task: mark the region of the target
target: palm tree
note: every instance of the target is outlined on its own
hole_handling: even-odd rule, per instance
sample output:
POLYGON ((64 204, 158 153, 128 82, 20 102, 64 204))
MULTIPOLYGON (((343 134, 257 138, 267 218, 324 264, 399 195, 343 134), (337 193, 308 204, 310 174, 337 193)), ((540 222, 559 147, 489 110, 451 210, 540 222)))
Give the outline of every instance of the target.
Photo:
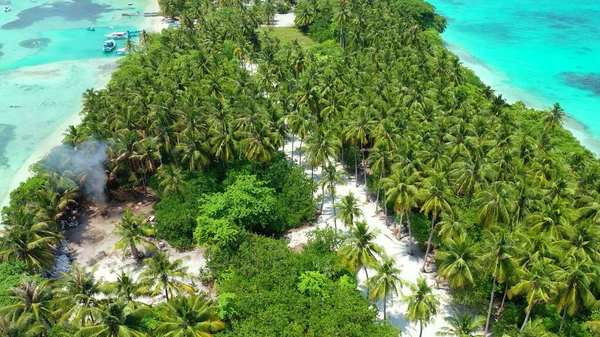
MULTIPOLYGON (((367 181, 366 170, 365 149, 361 148, 368 144, 368 136, 371 130, 374 125, 374 121, 370 120, 370 119, 366 112, 362 112, 357 116, 349 121, 348 127, 345 134, 345 139, 359 146, 360 151, 361 150, 364 168, 363 172, 365 185, 367 181)), ((355 172, 356 186, 358 186, 358 166, 357 155, 355 155, 355 172)), ((341 0, 344 2, 347 0, 341 0)))
POLYGON ((443 212, 448 212, 451 208, 449 202, 450 190, 444 177, 434 173, 432 176, 424 180, 424 185, 421 194, 421 199, 424 200, 421 209, 422 212, 431 216, 432 217, 429 238, 427 243, 427 247, 422 268, 420 268, 423 273, 428 263, 428 256, 432 246, 433 246, 433 237, 435 230, 435 223, 439 215, 443 212))
POLYGON ((116 295, 118 299, 121 299, 125 301, 132 301, 138 297, 142 295, 141 289, 143 288, 142 284, 134 279, 129 272, 122 270, 117 276, 117 280, 112 282, 105 282, 99 285, 99 289, 102 293, 110 295, 116 295))
POLYGON ((424 327, 431 322, 439 309, 440 303, 436 295, 433 294, 432 289, 427 283, 426 279, 420 276, 415 284, 410 284, 410 288, 411 294, 404 297, 403 300, 408 306, 407 312, 404 316, 410 321, 415 322, 419 322, 420 332, 418 337, 422 337, 424 327))
POLYGON ((334 206, 341 211, 334 217, 340 218, 345 227, 351 228, 358 217, 363 216, 363 213, 361 209, 358 205, 359 200, 354 195, 351 191, 349 194, 342 197, 340 202, 334 206))
POLYGON ((181 168, 175 167, 172 165, 161 165, 158 169, 158 175, 159 187, 162 188, 162 193, 166 194, 171 193, 179 193, 183 192, 185 184, 183 172, 181 168))
POLYGON ((580 260, 573 257, 568 257, 565 262, 565 268, 559 274, 558 280, 561 282, 561 288, 558 292, 558 297, 557 310, 562 310, 561 321, 559 331, 562 331, 563 326, 566 316, 572 317, 579 309, 584 308, 590 309, 598 303, 592 289, 597 289, 600 284, 600 280, 599 276, 600 271, 598 266, 590 264, 585 260, 580 260))
POLYGON ((113 233, 122 237, 115 245, 111 254, 117 250, 121 250, 124 256, 128 253, 130 253, 134 259, 140 259, 140 253, 137 246, 142 245, 145 249, 156 250, 156 246, 152 242, 144 237, 154 236, 157 232, 152 228, 143 225, 144 215, 134 216, 130 209, 127 209, 123 214, 121 222, 115 224, 115 230, 113 233))
POLYGON ((370 230, 366 222, 364 221, 357 221, 354 226, 350 229, 349 236, 344 242, 338 253, 340 255, 343 262, 348 264, 352 270, 358 271, 362 268, 364 268, 366 279, 369 279, 367 268, 373 265, 376 261, 376 254, 381 254, 384 248, 374 242, 375 238, 380 232, 378 229, 370 230))
POLYGON ((383 145, 381 145, 372 149, 367 158, 366 163, 370 166, 373 173, 375 174, 379 173, 379 180, 377 184, 376 205, 376 213, 380 212, 379 211, 379 201, 380 193, 382 185, 381 180, 384 178, 385 174, 388 170, 393 157, 393 152, 389 150, 385 149, 383 145))
POLYGON ((162 321, 158 326, 157 331, 165 337, 211 337, 216 333, 224 329, 225 324, 218 319, 217 312, 219 308, 211 300, 206 300, 204 296, 200 295, 194 295, 187 297, 178 297, 170 299, 166 304, 167 314, 163 316, 162 321))
POLYGON ((481 250, 483 254, 479 258, 478 263, 487 274, 492 269, 492 290, 490 294, 490 298, 484 332, 486 333, 489 331, 489 327, 494 297, 495 290, 497 282, 506 284, 507 288, 509 275, 513 274, 517 267, 517 259, 513 256, 512 241, 508 234, 505 230, 500 230, 496 233, 487 230, 484 235, 483 245, 481 250))
POLYGON ((306 151, 307 162, 311 167, 311 172, 314 171, 314 167, 318 166, 325 167, 325 165, 337 158, 337 153, 341 146, 341 142, 330 129, 318 128, 315 133, 308 135, 306 142, 306 151))
POLYGON ((484 323, 484 318, 479 316, 474 316, 468 313, 462 313, 459 311, 455 311, 452 316, 446 317, 444 319, 448 325, 440 331, 436 333, 437 336, 460 337, 474 337, 476 332, 480 331, 480 330, 484 323))
POLYGON ((59 241, 59 235, 49 229, 48 224, 43 222, 37 223, 31 223, 33 215, 23 208, 19 212, 23 211, 22 215, 28 214, 29 224, 5 226, 3 230, 1 251, 0 255, 4 261, 12 261, 19 260, 24 261, 31 271, 51 270, 55 259, 52 249, 59 241))
POLYGON ((97 306, 97 301, 94 297, 100 293, 99 285, 94 276, 95 268, 88 272, 87 268, 74 264, 69 273, 63 273, 59 282, 59 287, 57 291, 57 299, 54 304, 60 314, 59 323, 63 323, 71 320, 83 323, 91 314, 90 310, 97 306))
POLYGON ((22 319, 27 320, 33 319, 34 324, 42 324, 48 328, 52 320, 52 316, 53 312, 51 307, 54 297, 50 280, 45 279, 41 281, 22 276, 18 286, 10 290, 10 296, 15 304, 10 305, 0 308, 0 315, 5 316, 15 323, 22 319), (31 315, 31 317, 26 316, 21 318, 24 315, 31 315))
POLYGON ((551 280, 551 276, 553 267, 548 259, 540 259, 542 260, 535 261, 529 270, 525 269, 521 269, 522 276, 517 284, 516 284, 509 290, 508 295, 511 298, 516 295, 525 295, 528 304, 526 308, 526 316, 519 331, 523 331, 529 319, 533 305, 541 301, 547 303, 548 303, 557 292, 557 283, 551 280))
POLYGON ((321 178, 318 183, 322 189, 322 200, 320 208, 321 214, 323 209, 325 196, 325 190, 327 190, 332 200, 333 209, 334 215, 334 219, 335 231, 337 232, 336 202, 335 198, 336 190, 336 185, 342 185, 346 183, 344 179, 348 175, 342 170, 338 170, 334 164, 330 163, 324 169, 321 178))
POLYGON ((564 110, 560 105, 559 103, 555 103, 551 109, 543 119, 544 122, 546 126, 552 129, 555 129, 561 126, 562 126, 564 119, 566 118, 566 114, 564 110))
POLYGON ((26 313, 20 315, 16 321, 10 320, 8 316, 0 316, 0 335, 4 337, 37 337, 45 333, 47 329, 45 325, 35 320, 32 314, 29 313, 25 314, 26 313))
POLYGON ((80 328, 75 335, 77 337, 144 337, 147 335, 142 332, 142 319, 152 314, 152 310, 144 307, 139 308, 135 308, 129 303, 121 301, 116 301, 108 300, 107 303, 101 306, 101 310, 98 310, 98 316, 96 321, 90 326, 85 326, 80 328))
MULTIPOLYGON (((292 132, 300 138, 299 150, 302 151, 302 143, 310 133, 313 127, 315 121, 313 116, 305 109, 298 109, 288 117, 288 123, 290 128, 292 132)), ((300 151, 299 160, 299 165, 302 166, 302 154, 300 151)))
POLYGON ((508 224, 515 206, 513 188, 506 183, 499 181, 492 184, 489 189, 481 191, 475 195, 475 203, 479 206, 479 210, 477 214, 478 220, 483 226, 487 226, 497 224, 508 224))
POLYGON ((400 277, 401 269, 396 264, 396 260, 392 257, 383 254, 380 261, 377 262, 374 267, 376 274, 367 280, 368 288, 371 289, 369 296, 371 300, 381 299, 383 302, 383 312, 384 320, 386 319, 387 297, 390 296, 393 300, 393 296, 402 295, 401 288, 408 284, 400 277))
POLYGON ((407 226, 409 234, 407 248, 408 254, 412 256, 412 231, 410 219, 407 213, 412 208, 417 206, 418 189, 416 185, 416 175, 408 175, 406 170, 405 170, 397 166, 393 168, 391 175, 381 180, 381 184, 386 191, 385 193, 386 197, 386 205, 389 200, 394 200, 394 210, 396 214, 400 214, 400 225, 402 226, 403 219, 406 217, 408 226, 407 226))
POLYGON ((346 24, 350 21, 351 15, 351 10, 350 5, 347 0, 340 0, 337 7, 335 8, 333 16, 333 20, 340 29, 340 48, 344 49, 346 45, 345 42, 345 28, 346 24))
POLYGON ((462 288, 473 285, 473 276, 471 271, 471 267, 476 257, 474 246, 470 240, 465 235, 454 238, 449 238, 443 241, 443 247, 445 248, 436 254, 436 260, 440 261, 439 265, 438 274, 448 279, 452 288, 462 288))
POLYGON ((153 257, 145 261, 145 269, 140 273, 140 277, 144 286, 143 290, 153 297, 162 292, 167 300, 176 294, 189 293, 194 293, 195 289, 181 280, 187 277, 187 267, 183 266, 184 258, 177 259, 171 262, 167 253, 159 252, 153 257))

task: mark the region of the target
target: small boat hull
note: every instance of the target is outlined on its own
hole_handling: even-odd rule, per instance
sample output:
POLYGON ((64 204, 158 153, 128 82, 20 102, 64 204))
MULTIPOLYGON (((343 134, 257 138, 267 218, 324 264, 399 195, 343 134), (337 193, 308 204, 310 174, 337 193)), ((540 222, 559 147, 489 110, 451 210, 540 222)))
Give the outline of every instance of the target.
POLYGON ((110 52, 116 48, 116 44, 114 40, 110 39, 112 40, 106 40, 102 48, 103 52, 107 53, 110 52))

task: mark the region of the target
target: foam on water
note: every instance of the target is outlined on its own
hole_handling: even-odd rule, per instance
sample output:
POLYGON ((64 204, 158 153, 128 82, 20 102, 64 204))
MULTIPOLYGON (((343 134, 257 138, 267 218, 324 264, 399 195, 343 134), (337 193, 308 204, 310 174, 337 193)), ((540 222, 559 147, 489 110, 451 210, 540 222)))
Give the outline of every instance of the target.
POLYGON ((549 0, 507 0, 499 1, 477 0, 427 0, 437 7, 438 12, 448 18, 449 24, 447 31, 442 36, 448 47, 459 56, 465 65, 473 69, 483 80, 512 101, 521 100, 533 107, 547 109, 555 102, 559 102, 573 119, 567 126, 582 143, 596 154, 600 154, 600 59, 600 3, 596 0, 563 1, 549 0))
MULTIPOLYGON (((144 17, 121 17, 122 12, 133 13, 137 10, 144 12, 149 0, 127 0, 135 3, 132 7, 119 0, 26 1, 12 1, 0 0, 2 6, 9 5, 12 10, 8 13, 0 12, 0 206, 7 203, 7 196, 28 174, 28 167, 59 143, 62 133, 68 125, 77 123, 82 93, 89 88, 99 88, 105 85, 115 67, 117 59, 113 53, 106 54, 101 51, 105 39, 104 35, 114 31, 124 31, 146 26, 144 17), (87 31, 88 26, 95 26, 95 31, 87 31)), ((118 46, 126 42, 117 40, 118 46)))

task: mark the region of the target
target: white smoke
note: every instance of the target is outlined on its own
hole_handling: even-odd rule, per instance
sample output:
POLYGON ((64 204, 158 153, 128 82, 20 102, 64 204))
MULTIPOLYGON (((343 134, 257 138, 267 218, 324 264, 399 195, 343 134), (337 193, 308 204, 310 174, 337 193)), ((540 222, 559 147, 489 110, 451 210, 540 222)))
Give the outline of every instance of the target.
POLYGON ((88 140, 74 148, 69 145, 64 145, 54 149, 50 153, 43 161, 44 168, 74 181, 81 189, 88 200, 100 202, 106 202, 106 192, 107 175, 103 164, 108 160, 107 147, 105 142, 94 140, 88 140))

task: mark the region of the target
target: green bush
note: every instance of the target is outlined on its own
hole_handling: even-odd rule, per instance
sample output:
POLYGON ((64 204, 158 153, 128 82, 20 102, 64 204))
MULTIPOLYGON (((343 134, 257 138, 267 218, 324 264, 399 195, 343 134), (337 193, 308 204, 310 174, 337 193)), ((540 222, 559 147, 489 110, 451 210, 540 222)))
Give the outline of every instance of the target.
POLYGON ((11 299, 11 289, 19 285, 22 276, 28 276, 27 266, 21 261, 9 261, 11 262, 0 263, 0 308, 16 303, 11 299))
MULTIPOLYGON (((492 285, 489 279, 479 274, 474 274, 474 286, 467 288, 462 288, 452 289, 451 291, 453 303, 462 306, 472 308, 479 311, 477 314, 486 315, 491 291, 492 285)), ((497 285, 495 294, 496 298, 503 295, 502 294, 503 287, 498 287, 497 285)))
POLYGON ((285 230, 284 213, 286 211, 278 200, 274 189, 270 187, 264 182, 257 179, 256 176, 250 175, 248 176, 241 176, 232 184, 228 186, 223 193, 215 193, 204 197, 201 204, 199 214, 214 219, 224 219, 243 228, 254 232, 270 234, 275 233, 279 233, 285 230))
POLYGON ((154 208, 159 236, 165 239, 174 247, 178 249, 188 249, 192 247, 193 243, 193 237, 196 226, 196 221, 200 198, 204 195, 219 190, 214 176, 208 175, 199 175, 186 181, 183 192, 175 194, 169 194, 163 197, 159 202, 154 205, 154 208))
POLYGON ((10 193, 10 203, 2 209, 2 217, 7 219, 7 215, 16 210, 20 207, 26 205, 29 201, 33 199, 35 194, 40 190, 43 189, 46 183, 46 178, 40 175, 36 175, 36 176, 28 178, 28 179, 20 183, 19 186, 10 193))
MULTIPOLYGON (((429 238, 431 221, 422 213, 409 213, 410 218, 412 226, 412 233, 414 237, 417 242, 419 248, 424 252, 426 248, 425 244, 429 238)), ((406 226, 406 222, 404 225, 406 226)))
POLYGON ((325 259, 320 249, 306 249, 301 253, 295 253, 287 247, 287 242, 254 235, 240 246, 239 251, 224 264, 219 265, 215 273, 221 294, 228 294, 226 300, 227 312, 222 316, 227 319, 227 329, 221 335, 231 337, 277 337, 281 336, 296 337, 313 336, 342 337, 397 337, 400 332, 397 328, 376 323, 376 312, 356 288, 351 277, 336 278, 320 271, 308 268, 314 264, 310 260, 335 262, 340 259, 335 252, 325 253, 325 259))
POLYGON ((523 308, 517 306, 513 303, 506 300, 502 314, 501 319, 494 323, 491 330, 492 330, 494 336, 502 336, 506 335, 511 336, 518 336, 519 329, 522 322, 524 318, 525 313, 523 308))

